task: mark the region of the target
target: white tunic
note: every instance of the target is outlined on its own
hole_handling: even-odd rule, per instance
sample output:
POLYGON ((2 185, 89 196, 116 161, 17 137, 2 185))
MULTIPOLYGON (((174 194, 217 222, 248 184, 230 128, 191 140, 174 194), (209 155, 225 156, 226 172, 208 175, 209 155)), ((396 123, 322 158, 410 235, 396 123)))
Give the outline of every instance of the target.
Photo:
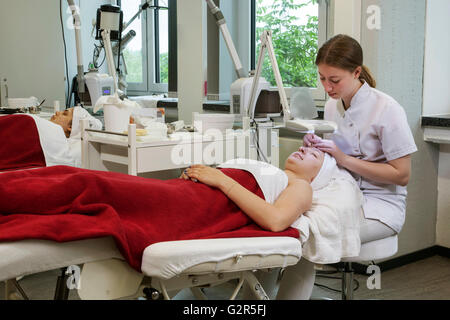
MULTIPOLYGON (((391 97, 364 83, 352 99, 349 108, 345 110, 341 99, 337 100, 331 99, 326 102, 324 113, 324 119, 336 122, 338 126, 337 132, 333 134, 326 134, 325 138, 332 139, 335 143, 344 153, 362 160, 384 163, 410 154, 417 151, 413 136, 409 127, 404 109, 391 97)), ((364 195, 364 214, 366 218, 379 220, 399 233, 405 221, 406 199, 407 191, 406 187, 396 185, 379 183, 352 173, 364 195)))

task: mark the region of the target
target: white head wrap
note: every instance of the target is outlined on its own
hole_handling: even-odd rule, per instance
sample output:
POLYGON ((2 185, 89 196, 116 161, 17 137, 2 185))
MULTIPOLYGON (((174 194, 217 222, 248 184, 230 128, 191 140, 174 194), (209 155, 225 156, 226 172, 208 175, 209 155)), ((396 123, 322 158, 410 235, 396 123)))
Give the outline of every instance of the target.
POLYGON ((326 186, 327 186, 330 181, 333 177, 336 172, 337 168, 336 160, 331 156, 327 153, 325 153, 324 156, 324 160, 321 168, 316 176, 311 183, 311 187, 315 190, 321 189, 326 186))
POLYGON ((79 106, 75 106, 77 107, 74 107, 72 123, 72 128, 70 136, 70 138, 79 138, 81 135, 80 120, 84 119, 88 119, 89 121, 89 127, 90 129, 101 130, 103 125, 102 126, 102 122, 91 115, 89 113, 87 110, 79 106))

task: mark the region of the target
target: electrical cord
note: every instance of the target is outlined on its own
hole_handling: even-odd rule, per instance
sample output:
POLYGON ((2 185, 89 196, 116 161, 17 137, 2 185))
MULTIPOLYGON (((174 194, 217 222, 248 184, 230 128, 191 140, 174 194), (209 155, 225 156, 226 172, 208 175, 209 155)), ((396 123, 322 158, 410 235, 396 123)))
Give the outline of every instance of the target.
POLYGON ((264 162, 268 162, 268 161, 265 155, 262 151, 259 145, 259 133, 258 126, 257 122, 253 119, 252 118, 253 123, 251 123, 255 125, 255 131, 256 131, 254 136, 253 138, 255 144, 256 142, 257 151, 257 155, 259 160, 260 155, 261 156, 264 162))
MULTIPOLYGON (((94 51, 93 58, 95 57, 95 55, 99 56, 101 52, 102 49, 104 48, 103 41, 100 40, 101 45, 99 46, 98 47, 95 43, 94 45, 95 47, 94 51)), ((102 62, 98 66, 96 62, 94 63, 94 67, 98 69, 102 66, 105 61, 106 55, 105 49, 104 52, 104 56, 102 62)), ((94 61, 96 60, 94 59, 92 60, 94 61)))
MULTIPOLYGON (((321 288, 332 291, 342 293, 342 290, 340 289, 335 289, 325 285, 315 282, 314 285, 320 288, 321 288)), ((355 291, 359 289, 359 281, 355 279, 354 278, 353 283, 355 284, 355 288, 354 286, 353 291, 355 291)), ((341 278, 339 277, 334 277, 331 279, 337 279, 341 280, 341 278)))

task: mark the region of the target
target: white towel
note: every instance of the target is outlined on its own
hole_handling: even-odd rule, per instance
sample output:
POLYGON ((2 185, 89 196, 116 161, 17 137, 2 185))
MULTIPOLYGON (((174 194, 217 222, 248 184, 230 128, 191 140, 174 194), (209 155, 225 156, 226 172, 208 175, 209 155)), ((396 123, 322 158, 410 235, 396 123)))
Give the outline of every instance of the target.
POLYGON ((61 126, 50 121, 34 115, 29 115, 34 119, 38 130, 40 142, 46 163, 46 166, 60 165, 77 166, 81 166, 81 144, 76 145, 69 143, 69 139, 67 139, 61 126))
MULTIPOLYGON (((312 208, 297 219, 291 226, 300 230, 303 251, 302 256, 311 262, 324 264, 340 262, 340 258, 358 256, 360 249, 359 224, 363 200, 362 194, 354 179, 349 172, 338 167, 334 158, 325 153, 323 165, 311 184, 313 191, 313 201, 312 208)), ((234 159, 217 166, 223 168, 235 168, 248 171, 254 176, 263 192, 266 200, 270 203, 274 203, 282 191, 286 188, 288 179, 285 173, 277 167, 260 161, 245 159, 234 159)))
POLYGON ((141 107, 138 103, 125 98, 123 100, 119 98, 118 94, 116 93, 117 94, 106 96, 101 96, 97 101, 93 109, 94 114, 106 105, 110 104, 114 105, 119 108, 126 108, 131 110, 136 109, 134 108, 140 109, 141 107))
POLYGON ((326 264, 339 262, 343 257, 358 257, 361 245, 359 234, 359 224, 363 201, 363 196, 354 179, 349 172, 337 166, 333 158, 326 154, 322 168, 311 184, 313 191, 313 201, 311 209, 299 217, 291 226, 300 230, 304 258, 314 263, 326 264))
POLYGON ((263 193, 266 201, 272 204, 275 202, 281 193, 288 185, 288 177, 284 171, 270 164, 261 161, 239 158, 226 161, 226 162, 219 165, 220 168, 232 168, 244 170, 251 173, 254 177, 263 193))
POLYGON ((90 129, 101 130, 102 128, 102 122, 91 115, 89 113, 87 110, 79 106, 75 106, 77 107, 74 107, 72 123, 72 127, 71 131, 70 138, 79 139, 81 138, 81 133, 80 120, 84 119, 88 119, 89 130, 90 129))
POLYGON ((327 186, 331 180, 336 174, 338 169, 337 166, 335 159, 328 154, 329 153, 324 153, 324 160, 322 165, 318 173, 311 183, 311 186, 315 192, 316 191, 319 190, 327 186))

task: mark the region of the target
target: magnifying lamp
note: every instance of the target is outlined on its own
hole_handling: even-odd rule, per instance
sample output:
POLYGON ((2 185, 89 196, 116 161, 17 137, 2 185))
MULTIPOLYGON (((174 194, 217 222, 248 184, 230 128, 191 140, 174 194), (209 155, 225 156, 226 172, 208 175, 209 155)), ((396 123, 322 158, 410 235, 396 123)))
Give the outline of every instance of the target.
POLYGON ((285 90, 283 85, 281 76, 275 55, 272 40, 272 32, 269 30, 264 30, 261 36, 260 50, 256 69, 252 84, 250 100, 247 109, 247 114, 250 119, 254 119, 254 103, 256 98, 257 88, 257 83, 261 73, 265 52, 267 51, 270 59, 280 98, 283 112, 283 121, 286 128, 290 130, 305 133, 314 133, 318 134, 329 133, 334 133, 337 128, 337 124, 331 121, 319 120, 314 119, 310 120, 294 118, 292 115, 285 90))
POLYGON ((119 41, 118 51, 118 55, 120 58, 120 46, 122 30, 123 18, 123 13, 119 7, 114 5, 102 5, 97 11, 96 40, 103 39, 105 50, 106 58, 108 66, 109 71, 114 80, 114 94, 116 94, 118 89, 116 70, 114 63, 113 56, 111 41, 119 41))

